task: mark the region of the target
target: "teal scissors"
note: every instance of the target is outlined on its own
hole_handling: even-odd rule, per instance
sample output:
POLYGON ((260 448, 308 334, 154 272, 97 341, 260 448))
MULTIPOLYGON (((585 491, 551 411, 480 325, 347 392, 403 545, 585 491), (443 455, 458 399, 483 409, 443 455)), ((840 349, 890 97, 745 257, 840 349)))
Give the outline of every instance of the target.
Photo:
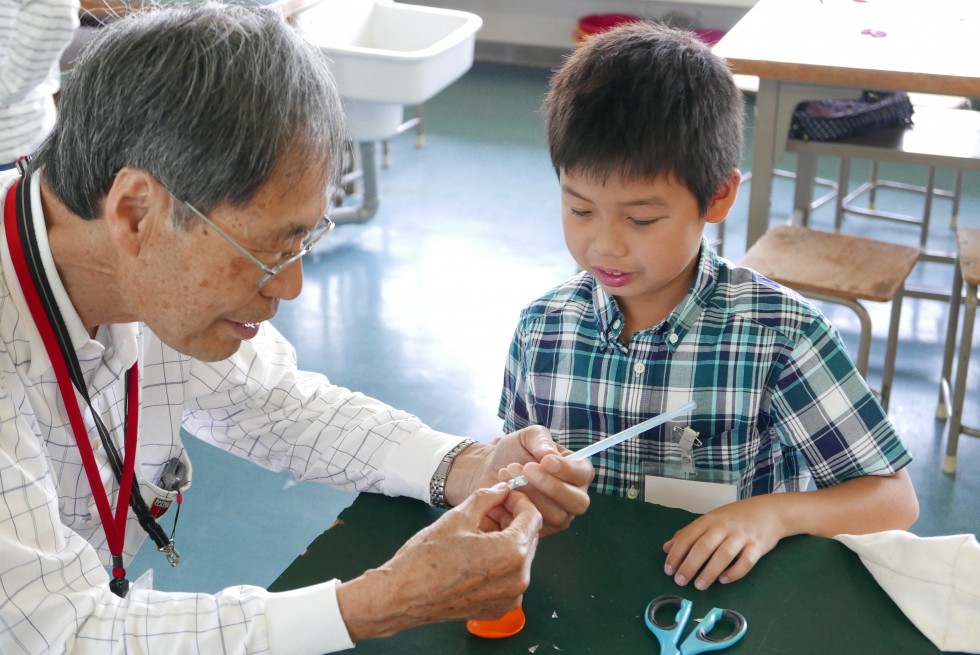
POLYGON ((735 610, 713 608, 708 612, 694 631, 678 646, 681 635, 690 617, 692 609, 692 602, 675 595, 662 595, 650 602, 645 613, 645 622, 659 642, 661 655, 691 655, 728 648, 738 642, 746 633, 748 626, 745 617, 735 610), (718 623, 729 623, 733 629, 720 638, 714 638, 710 634, 718 623), (663 623, 655 616, 662 610, 670 611, 673 606, 677 608, 672 624, 663 623))

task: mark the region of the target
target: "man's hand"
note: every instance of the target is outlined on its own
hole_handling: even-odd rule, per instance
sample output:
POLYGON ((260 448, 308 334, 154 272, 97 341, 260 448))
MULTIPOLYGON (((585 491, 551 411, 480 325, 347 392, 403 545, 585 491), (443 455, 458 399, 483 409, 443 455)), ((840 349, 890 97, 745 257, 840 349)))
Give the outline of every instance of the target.
POLYGON ((441 621, 472 618, 493 619, 519 606, 530 579, 530 570, 542 524, 541 515, 527 497, 499 484, 491 488, 481 489, 414 536, 385 564, 337 587, 337 596, 341 612, 353 642, 390 635, 411 627, 441 621))
POLYGON ((587 489, 595 473, 591 463, 585 460, 568 462, 563 456, 568 450, 555 444, 546 428, 539 426, 531 426, 522 430, 502 436, 490 444, 477 443, 463 451, 455 460, 446 481, 446 499, 452 506, 460 502, 476 489, 487 487, 523 474, 530 484, 521 491, 528 496, 541 513, 544 520, 543 535, 565 529, 575 517, 584 513, 590 504, 587 489))

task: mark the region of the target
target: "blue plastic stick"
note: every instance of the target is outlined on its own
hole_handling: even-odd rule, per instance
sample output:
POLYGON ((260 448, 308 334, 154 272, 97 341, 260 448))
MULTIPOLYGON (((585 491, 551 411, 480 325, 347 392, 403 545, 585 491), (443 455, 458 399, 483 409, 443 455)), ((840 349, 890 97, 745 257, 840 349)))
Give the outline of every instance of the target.
MULTIPOLYGON (((696 408, 696 401, 690 401, 677 408, 646 420, 611 436, 594 443, 567 456, 568 460, 580 460, 594 455, 653 428, 668 422, 696 408)), ((508 488, 513 489, 525 486, 529 483, 524 476, 520 475, 508 481, 508 488)))

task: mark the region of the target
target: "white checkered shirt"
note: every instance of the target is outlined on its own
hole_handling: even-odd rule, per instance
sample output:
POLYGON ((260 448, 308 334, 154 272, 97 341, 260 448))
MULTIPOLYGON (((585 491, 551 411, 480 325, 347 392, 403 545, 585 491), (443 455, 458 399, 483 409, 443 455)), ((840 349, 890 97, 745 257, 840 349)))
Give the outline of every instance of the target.
MULTIPOLYGON (((0 470, 0 652, 4 655, 54 653, 203 653, 326 652, 352 646, 337 608, 332 582, 290 595, 271 594, 258 587, 233 587, 215 595, 169 593, 135 589, 123 600, 108 591, 109 555, 102 527, 51 366, 12 268, 6 239, 0 230, 0 470)), ((71 336, 92 401, 92 411, 80 402, 109 500, 115 508, 118 487, 106 459, 90 413, 96 410, 122 452, 126 371, 138 357, 141 369, 141 408, 137 478, 146 501, 169 495, 155 485, 168 458, 187 456, 179 436, 181 427, 201 439, 272 470, 289 470, 302 480, 316 480, 345 489, 428 499, 428 483, 440 460, 460 439, 427 429, 418 419, 367 397, 330 384, 322 375, 297 371, 294 349, 268 324, 229 360, 207 364, 176 353, 141 324, 103 326, 91 340, 58 278, 47 242, 35 175, 33 193, 34 218, 46 271, 71 336)), ((126 532, 125 558, 128 562, 146 536, 131 511, 126 532)), ((14 175, 0 175, 0 204, 14 175)))

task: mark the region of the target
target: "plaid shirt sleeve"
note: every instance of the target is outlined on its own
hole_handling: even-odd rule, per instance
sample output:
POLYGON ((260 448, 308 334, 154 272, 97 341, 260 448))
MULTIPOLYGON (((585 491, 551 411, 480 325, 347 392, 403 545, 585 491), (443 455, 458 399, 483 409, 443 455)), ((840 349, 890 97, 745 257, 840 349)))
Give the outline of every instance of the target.
POLYGON ((515 332, 509 348, 504 374, 504 379, 500 405, 498 412, 500 417, 504 419, 504 432, 509 433, 527 427, 530 423, 527 405, 525 401, 526 393, 525 387, 526 377, 521 371, 524 364, 524 356, 526 349, 520 326, 515 332))
POLYGON ((910 463, 911 457, 866 383, 857 371, 834 329, 822 317, 808 325, 790 353, 776 382, 771 407, 774 427, 782 442, 803 454, 817 487, 828 487, 852 478, 868 475, 890 475, 910 463))

